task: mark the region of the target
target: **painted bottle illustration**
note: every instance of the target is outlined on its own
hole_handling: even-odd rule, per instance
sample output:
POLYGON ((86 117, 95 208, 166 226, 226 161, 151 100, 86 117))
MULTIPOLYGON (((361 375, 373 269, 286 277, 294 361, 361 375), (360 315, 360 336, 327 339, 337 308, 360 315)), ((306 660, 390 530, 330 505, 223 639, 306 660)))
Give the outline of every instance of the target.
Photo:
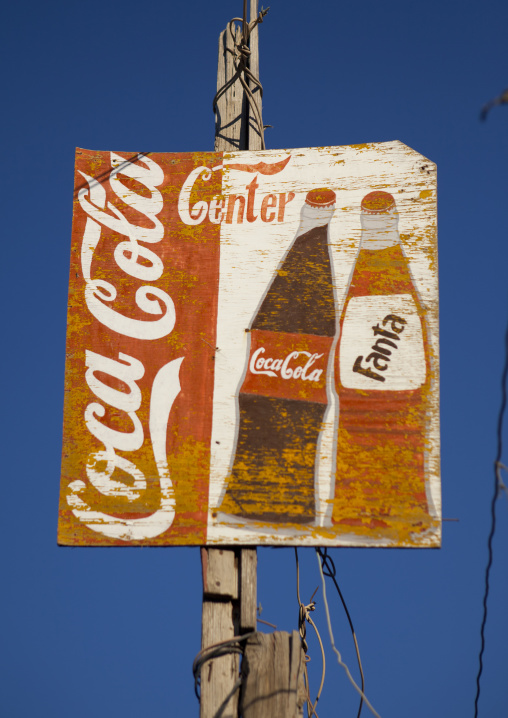
POLYGON ((283 259, 251 323, 248 336, 250 341, 248 360, 238 398, 238 427, 233 461, 220 511, 227 515, 266 522, 305 524, 315 519, 314 481, 318 437, 328 403, 327 392, 327 370, 331 346, 336 332, 334 293, 329 247, 328 227, 335 207, 335 193, 329 189, 318 189, 308 192, 295 238, 283 259))
POLYGON ((340 407, 335 486, 332 521, 346 532, 375 535, 377 530, 383 534, 424 531, 431 523, 425 483, 426 416, 430 384, 430 358, 424 311, 399 237, 397 208, 392 194, 375 190, 364 197, 361 204, 362 237, 340 323, 340 342, 335 361, 335 378, 340 407))

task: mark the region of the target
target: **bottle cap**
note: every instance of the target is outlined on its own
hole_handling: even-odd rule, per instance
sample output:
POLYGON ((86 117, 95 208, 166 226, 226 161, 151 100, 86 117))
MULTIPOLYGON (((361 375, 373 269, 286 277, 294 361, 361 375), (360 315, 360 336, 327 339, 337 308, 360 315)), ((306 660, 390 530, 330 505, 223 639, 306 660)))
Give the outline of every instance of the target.
POLYGON ((379 214, 391 212, 395 210, 395 201, 392 195, 383 191, 373 191, 365 196, 362 201, 361 206, 362 211, 368 214, 379 214))
POLYGON ((322 208, 331 206, 335 204, 336 198, 335 192, 333 190, 326 188, 320 188, 308 192, 305 200, 307 204, 313 207, 317 207, 322 208))

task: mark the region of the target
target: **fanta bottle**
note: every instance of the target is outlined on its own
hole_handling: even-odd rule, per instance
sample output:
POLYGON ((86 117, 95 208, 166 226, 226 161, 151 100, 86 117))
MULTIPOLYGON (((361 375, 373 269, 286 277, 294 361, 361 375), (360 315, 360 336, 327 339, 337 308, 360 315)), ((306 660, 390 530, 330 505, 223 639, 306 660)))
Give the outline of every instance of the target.
POLYGON ((361 242, 340 321, 340 337, 335 366, 335 377, 340 409, 336 461, 335 495, 333 501, 332 521, 342 532, 374 537, 379 533, 400 540, 406 534, 423 531, 431 525, 426 488, 426 418, 428 409, 431 367, 424 308, 416 289, 398 232, 398 212, 392 194, 375 190, 364 197, 361 204, 361 242))

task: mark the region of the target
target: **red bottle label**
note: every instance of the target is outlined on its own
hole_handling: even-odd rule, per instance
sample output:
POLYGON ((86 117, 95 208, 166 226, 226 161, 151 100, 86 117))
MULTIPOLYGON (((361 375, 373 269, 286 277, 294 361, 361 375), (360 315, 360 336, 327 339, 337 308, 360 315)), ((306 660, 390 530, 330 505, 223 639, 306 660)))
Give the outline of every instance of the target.
POLYGON ((244 382, 241 389, 241 394, 251 394, 328 404, 326 385, 328 359, 333 337, 275 332, 263 330, 251 330, 250 335, 250 353, 244 382))

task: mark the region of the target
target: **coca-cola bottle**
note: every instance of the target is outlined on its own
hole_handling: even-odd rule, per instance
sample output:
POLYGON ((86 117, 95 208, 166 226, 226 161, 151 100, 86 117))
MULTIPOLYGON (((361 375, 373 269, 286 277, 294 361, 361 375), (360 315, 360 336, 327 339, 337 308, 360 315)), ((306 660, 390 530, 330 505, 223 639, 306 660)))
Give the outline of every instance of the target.
POLYGON ((399 541, 428 528, 432 522, 426 490, 425 464, 426 444, 426 424, 431 376, 430 358, 424 308, 417 292, 401 242, 398 229, 398 212, 392 194, 375 190, 364 197, 361 204, 361 242, 340 321, 340 342, 336 358, 335 377, 340 409, 332 522, 348 533, 390 536, 399 541))
POLYGON ((329 247, 328 227, 335 207, 335 193, 328 188, 309 191, 301 213, 301 221, 294 240, 279 266, 249 327, 249 354, 238 398, 238 426, 232 464, 220 510, 221 514, 266 522, 304 524, 315 519, 315 471, 317 442, 327 404, 327 370, 331 346, 336 332, 335 302, 329 247))

